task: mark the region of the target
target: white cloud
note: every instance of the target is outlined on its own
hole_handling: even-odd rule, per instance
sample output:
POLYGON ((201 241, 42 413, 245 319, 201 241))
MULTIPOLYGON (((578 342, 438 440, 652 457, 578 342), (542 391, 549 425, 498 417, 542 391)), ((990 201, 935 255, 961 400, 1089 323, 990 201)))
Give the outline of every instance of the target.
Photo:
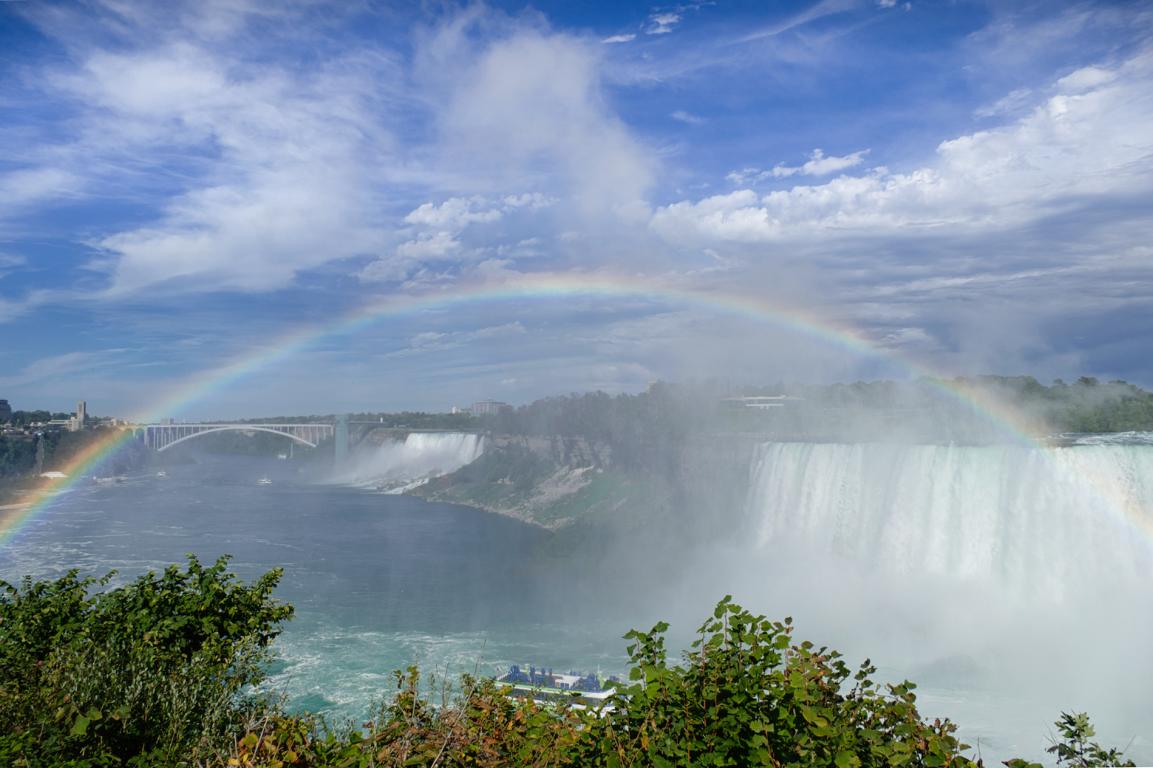
POLYGON ((421 261, 441 258, 460 249, 460 242, 452 237, 449 233, 442 231, 401 244, 397 249, 398 256, 413 261, 421 261))
POLYGON ((683 110, 676 110, 670 114, 670 117, 677 121, 692 125, 700 125, 706 123, 705 119, 699 116, 683 110))
POLYGON ((487 188, 537 188, 544 194, 564 200, 570 209, 586 215, 636 216, 638 210, 648 213, 644 200, 656 165, 651 152, 635 140, 626 126, 609 110, 601 93, 601 50, 573 37, 517 27, 499 39, 476 48, 459 28, 448 29, 426 47, 438 57, 425 64, 447 93, 442 115, 445 166, 471 168, 471 178, 484 177, 487 188))
MULTIPOLYGON (((880 167, 865 177, 840 177, 823 184, 798 186, 760 196, 748 189, 695 201, 684 201, 657 210, 652 226, 667 238, 679 242, 686 239, 756 242, 820 235, 836 237, 856 232, 919 231, 958 227, 987 230, 1019 225, 1056 212, 1063 205, 1075 205, 1089 197, 1153 193, 1153 106, 1153 55, 1143 54, 1114 69, 1109 77, 1097 74, 1075 78, 1079 93, 1057 93, 1021 120, 940 143, 933 163, 899 174, 880 167)), ((845 162, 846 158, 813 157, 814 172, 826 161, 845 162)))
MULTIPOLYGON (((491 246, 465 249, 460 239, 465 230, 475 224, 494 224, 504 219, 505 215, 521 211, 532 213, 555 204, 556 200, 539 192, 506 195, 495 202, 479 195, 468 198, 450 198, 439 204, 424 203, 404 217, 404 222, 413 226, 406 234, 415 236, 400 244, 391 255, 376 259, 358 272, 358 279, 367 282, 398 281, 416 276, 423 266, 452 259, 455 268, 463 273, 468 271, 469 262, 492 250, 491 246)), ((514 248, 503 242, 495 248, 498 253, 514 253, 519 256, 537 255, 530 247, 540 240, 532 240, 528 246, 524 240, 514 248)), ((443 270, 436 273, 435 282, 451 280, 452 274, 443 270)), ((428 281, 431 275, 425 271, 420 281, 428 281)))
POLYGON ((628 33, 630 34, 621 34, 609 36, 602 39, 601 42, 605 44, 621 44, 630 42, 636 39, 636 34, 628 33))
MULTIPOLYGON (((301 274, 340 259, 375 257, 360 277, 403 279, 419 271, 421 259, 476 258, 457 235, 468 227, 512 219, 514 242, 534 233, 524 221, 531 212, 554 206, 566 217, 593 217, 599 223, 647 221, 645 197, 655 169, 655 154, 635 140, 601 95, 601 47, 587 39, 551 33, 529 15, 515 19, 475 5, 418 40, 411 65, 381 47, 324 57, 321 66, 299 66, 295 58, 263 57, 235 41, 254 32, 248 22, 269 20, 258 4, 230 0, 175 8, 168 26, 157 25, 155 12, 126 5, 101 15, 44 14, 40 26, 69 49, 71 62, 41 73, 49 97, 63 96, 76 117, 60 126, 72 135, 56 146, 42 145, 28 168, 0 175, 0 217, 24 204, 37 205, 71 195, 127 195, 152 208, 152 217, 85 236, 96 256, 87 266, 107 277, 99 296, 109 300, 145 291, 277 290, 293 283, 301 274), (400 149, 393 126, 416 118, 432 128, 400 149), (396 222, 396 199, 422 195, 427 201, 396 222), (124 44, 108 46, 106 32, 124 44)), ((7 301, 3 310, 8 316, 33 304, 7 301)))
POLYGON ((75 194, 151 207, 151 220, 138 217, 118 231, 100 220, 85 236, 100 256, 88 265, 107 274, 105 298, 161 287, 168 290, 268 290, 288 285, 298 273, 338 259, 374 251, 383 241, 376 186, 393 142, 375 110, 387 97, 393 63, 386 55, 327 57, 322 65, 302 66, 293 59, 275 59, 246 36, 241 46, 234 36, 251 34, 250 20, 277 24, 297 12, 296 2, 272 8, 239 0, 171 4, 162 14, 144 4, 105 2, 84 10, 29 8, 28 18, 68 53, 37 72, 36 87, 68 117, 55 122, 51 137, 28 148, 30 170, 0 180, 0 205, 9 210, 13 195, 45 202, 75 194))
POLYGON ((357 193, 364 190, 354 171, 343 164, 326 168, 315 163, 287 164, 275 171, 252 171, 238 182, 189 192, 172 203, 160 223, 105 237, 97 243, 105 253, 114 282, 108 294, 116 295, 179 279, 182 287, 219 289, 268 290, 286 286, 298 272, 340 258, 376 250, 383 236, 364 224, 367 214, 357 193))
POLYGON ((481 197, 470 198, 449 198, 439 205, 424 203, 405 217, 404 222, 432 227, 439 227, 460 230, 472 223, 485 223, 499 220, 502 215, 500 210, 490 207, 488 201, 481 197))
POLYGON ((783 20, 755 31, 741 38, 741 42, 750 42, 770 37, 775 37, 808 24, 819 19, 849 11, 857 5, 856 0, 821 0, 794 15, 783 20))
POLYGON ((1033 105, 1035 98, 1032 90, 1028 88, 1020 88, 1012 91, 992 104, 981 107, 974 111, 975 116, 985 118, 999 116, 1012 116, 1033 105))
POLYGON ((524 193, 517 195, 508 195, 501 199, 507 209, 513 209, 522 208, 532 210, 539 210, 554 205, 558 200, 542 194, 533 192, 535 193, 524 193))
POLYGON ((0 378, 0 384, 7 386, 24 386, 66 375, 81 375, 117 364, 112 357, 124 353, 125 349, 105 349, 96 351, 72 352, 40 358, 30 363, 14 375, 0 378))
POLYGON ((808 161, 800 166, 790 167, 780 163, 772 169, 771 174, 774 178, 783 178, 795 175, 818 176, 827 175, 854 167, 862 163, 864 157, 870 150, 865 149, 842 156, 826 156, 822 150, 818 148, 812 151, 808 161))
POLYGON ((22 256, 0 252, 0 279, 7 274, 14 268, 22 266, 26 263, 26 259, 22 256))
POLYGON ((644 30, 647 35, 657 35, 670 33, 673 29, 683 19, 679 12, 667 11, 669 12, 660 12, 651 14, 648 19, 648 23, 644 30))
POLYGON ((753 167, 747 167, 737 170, 731 171, 726 175, 726 179, 735 185, 741 186, 752 185, 763 181, 771 176, 771 172, 765 171, 759 168, 753 167))
POLYGON ((83 183, 78 176, 64 169, 49 167, 36 167, 11 171, 0 175, 0 215, 11 213, 13 208, 21 208, 46 201, 75 196, 80 193, 83 183))
POLYGON ((555 204, 556 199, 537 192, 506 195, 494 202, 482 196, 448 198, 438 205, 431 202, 424 203, 404 217, 404 221, 409 224, 460 231, 475 223, 490 223, 498 221, 508 212, 518 209, 539 210, 555 204))
POLYGON ((737 186, 755 185, 771 179, 787 178, 798 175, 809 176, 820 176, 827 175, 858 166, 863 162, 864 156, 869 153, 868 148, 842 156, 826 156, 820 148, 812 150, 807 162, 799 166, 787 166, 780 163, 769 171, 754 167, 747 167, 732 171, 726 175, 726 180, 737 186))
POLYGON ((479 328, 474 330, 447 332, 429 331, 416 334, 409 340, 408 351, 441 351, 480 341, 505 339, 511 336, 522 336, 529 332, 519 320, 507 323, 479 328))
POLYGON ((387 282, 405 280, 423 264, 441 261, 461 253, 461 243, 451 232, 443 231, 421 233, 417 238, 401 243, 391 256, 379 258, 366 265, 357 275, 362 282, 387 282))
POLYGON ((1057 81, 1056 88, 1064 93, 1080 93, 1098 88, 1113 81, 1117 75, 1116 71, 1094 66, 1089 66, 1077 70, 1057 81))

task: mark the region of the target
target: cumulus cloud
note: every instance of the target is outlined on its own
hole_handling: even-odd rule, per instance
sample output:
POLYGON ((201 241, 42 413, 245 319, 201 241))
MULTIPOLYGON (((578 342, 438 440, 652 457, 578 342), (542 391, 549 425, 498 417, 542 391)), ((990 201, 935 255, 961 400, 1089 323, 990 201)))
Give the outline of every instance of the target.
POLYGON ((408 214, 403 221, 408 223, 434 227, 446 227, 459 230, 472 223, 480 223, 498 221, 502 215, 501 211, 490 206, 487 200, 478 196, 470 198, 450 198, 438 205, 430 202, 423 204, 408 214))
MULTIPOLYGON (((146 288, 266 290, 287 286, 300 271, 376 249, 384 232, 374 211, 374 165, 391 140, 370 109, 373 78, 381 75, 382 62, 349 59, 326 68, 294 69, 289 62, 253 64, 230 46, 210 47, 188 33, 177 43, 141 31, 137 44, 108 49, 77 44, 78 68, 54 70, 46 79, 55 92, 68 98, 78 114, 72 143, 58 147, 51 155, 75 167, 92 193, 120 186, 108 174, 180 169, 185 187, 171 195, 175 175, 151 180, 171 192, 154 220, 91 239, 100 256, 91 266, 109 274, 108 296, 130 294, 146 288)), ((23 195, 55 195, 74 182, 67 171, 43 170, 15 181, 23 195)))
POLYGON ((397 249, 397 255, 416 261, 422 261, 430 259, 440 258, 460 248, 460 242, 453 238, 449 233, 441 231, 403 243, 397 249))
MULTIPOLYGON (((465 231, 474 225, 491 225, 502 221, 506 215, 524 211, 530 214, 555 204, 556 200, 538 192, 506 195, 496 201, 480 196, 449 198, 438 204, 431 202, 423 203, 404 217, 404 222, 413 226, 407 233, 415 235, 398 246, 393 253, 373 260, 358 273, 359 279, 366 282, 383 282, 404 280, 424 266, 451 260, 459 273, 467 271, 470 262, 483 257, 489 247, 464 248, 460 238, 465 231)), ((538 244, 540 239, 533 238, 511 247, 503 242, 495 248, 498 253, 524 255, 530 252, 527 243, 538 244)), ((438 281, 451 279, 451 272, 442 270, 437 276, 438 281)), ((426 271, 423 279, 430 277, 426 271)))
POLYGON ((865 149, 842 156, 828 156, 819 148, 812 151, 807 162, 798 166, 788 166, 782 163, 775 166, 770 170, 764 170, 754 167, 748 167, 728 173, 726 179, 736 185, 753 185, 771 179, 777 179, 800 175, 807 176, 825 176, 855 167, 862 163, 869 150, 865 149))
MULTIPOLYGON (((818 185, 801 185, 760 195, 748 189, 662 207, 653 215, 653 227, 667 238, 751 242, 782 240, 815 235, 838 237, 854 232, 892 232, 965 227, 991 229, 1022 225, 1089 198, 1121 194, 1127 196, 1153 188, 1153 136, 1147 130, 1153 122, 1153 95, 1150 84, 1153 55, 1142 54, 1105 73, 1093 68, 1069 75, 1056 85, 1056 92, 1016 122, 941 142, 932 163, 906 172, 893 172, 881 167, 862 177, 842 176, 818 185)), ((839 159, 815 155, 800 169, 785 168, 780 175, 814 172, 860 160, 856 153, 839 159)))
POLYGON ((448 257, 458 255, 462 248, 461 242, 452 234, 446 230, 429 233, 423 233, 414 239, 402 242, 391 256, 377 259, 368 264, 358 273, 358 277, 364 282, 385 282, 402 280, 407 277, 420 265, 444 260, 448 257))
POLYGON ((467 198, 455 197, 449 198, 438 204, 431 202, 424 203, 405 216, 404 221, 411 224, 459 231, 474 223, 489 223, 499 221, 505 213, 517 209, 538 210, 555 204, 556 200, 538 192, 509 194, 495 201, 482 196, 474 196, 467 198))
POLYGON ((626 126, 609 110, 602 94, 600 52, 585 40, 537 29, 517 27, 478 48, 466 28, 446 27, 426 49, 437 57, 426 66, 435 72, 447 100, 440 114, 445 143, 446 163, 467 163, 490 184, 545 189, 549 195, 566 199, 574 210, 590 215, 635 216, 637 210, 647 211, 644 200, 656 167, 652 153, 634 138, 626 126))
MULTIPOLYGON (((253 24, 289 23, 298 9, 294 3, 277 9, 231 1, 174 5, 164 25, 145 4, 100 5, 100 13, 32 12, 30 18, 69 49, 70 57, 43 72, 36 86, 71 109, 75 119, 60 124, 62 141, 38 145, 24 164, 0 175, 0 217, 70 197, 129 194, 147 210, 143 216, 86 234, 84 244, 95 254, 86 267, 107 277, 99 295, 108 300, 149 291, 272 291, 288 287, 303 274, 345 259, 367 279, 405 279, 428 265, 436 275, 452 274, 440 263, 459 256, 463 270, 483 256, 458 236, 469 226, 490 225, 555 206, 564 216, 634 222, 647 220, 646 194, 656 169, 655 157, 612 112, 602 94, 600 46, 586 38, 552 32, 529 13, 516 19, 477 5, 449 15, 416 40, 411 62, 385 48, 351 46, 315 65, 265 53, 253 24), (406 132, 401 153, 397 121, 426 120, 419 139, 406 132), (421 199, 428 199, 397 220, 398 199, 421 199)), ((5 301, 6 316, 33 305, 28 301, 5 301)), ((516 242, 536 232, 510 231, 516 242)))
POLYGON ((844 156, 826 156, 820 148, 813 150, 808 161, 800 166, 792 167, 780 164, 772 168, 772 177, 781 178, 797 175, 816 176, 824 176, 854 167, 862 163, 864 157, 870 150, 860 150, 844 156))

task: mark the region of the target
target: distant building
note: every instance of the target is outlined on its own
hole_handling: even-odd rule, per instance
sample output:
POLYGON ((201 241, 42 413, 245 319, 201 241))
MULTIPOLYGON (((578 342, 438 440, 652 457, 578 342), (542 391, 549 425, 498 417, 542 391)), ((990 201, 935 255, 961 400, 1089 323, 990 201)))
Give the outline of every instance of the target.
POLYGON ((70 431, 82 431, 86 426, 87 422, 86 405, 86 401, 81 400, 78 403, 75 415, 70 421, 69 426, 70 431))
POLYGON ((13 413, 12 409, 8 401, 4 399, 0 399, 0 423, 6 423, 11 420, 13 413))
POLYGON ((496 415, 513 410, 512 406, 506 403, 493 400, 485 400, 474 403, 469 410, 475 416, 485 416, 496 415))

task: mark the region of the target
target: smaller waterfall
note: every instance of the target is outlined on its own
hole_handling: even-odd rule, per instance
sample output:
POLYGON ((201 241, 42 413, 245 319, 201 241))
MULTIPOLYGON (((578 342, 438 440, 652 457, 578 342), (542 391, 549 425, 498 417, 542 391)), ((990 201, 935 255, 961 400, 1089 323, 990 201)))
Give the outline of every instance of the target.
POLYGON ((403 441, 387 441, 377 447, 360 451, 351 457, 349 466, 339 471, 333 479, 338 483, 377 488, 395 493, 401 493, 423 484, 434 477, 452 472, 476 460, 484 451, 484 439, 481 435, 461 433, 424 433, 414 432, 408 434, 403 441))

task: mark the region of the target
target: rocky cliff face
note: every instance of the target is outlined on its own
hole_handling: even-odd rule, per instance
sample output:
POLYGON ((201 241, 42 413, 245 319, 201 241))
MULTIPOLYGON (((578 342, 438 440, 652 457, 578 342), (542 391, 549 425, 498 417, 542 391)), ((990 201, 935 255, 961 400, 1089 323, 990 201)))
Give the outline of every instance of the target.
POLYGON ((479 459, 455 472, 436 478, 414 492, 428 499, 475 506, 553 529, 579 524, 663 528, 674 521, 679 530, 714 534, 721 520, 730 528, 743 509, 753 445, 703 436, 680 445, 662 447, 670 461, 654 462, 659 468, 624 467, 614 460, 610 446, 581 438, 506 436, 489 437, 486 450, 479 459))
POLYGON ((487 439, 485 453, 475 461, 457 471, 432 480, 413 492, 428 499, 471 505, 550 528, 562 527, 597 503, 595 489, 606 484, 605 478, 614 474, 610 448, 578 438, 507 436, 492 436, 487 439))

